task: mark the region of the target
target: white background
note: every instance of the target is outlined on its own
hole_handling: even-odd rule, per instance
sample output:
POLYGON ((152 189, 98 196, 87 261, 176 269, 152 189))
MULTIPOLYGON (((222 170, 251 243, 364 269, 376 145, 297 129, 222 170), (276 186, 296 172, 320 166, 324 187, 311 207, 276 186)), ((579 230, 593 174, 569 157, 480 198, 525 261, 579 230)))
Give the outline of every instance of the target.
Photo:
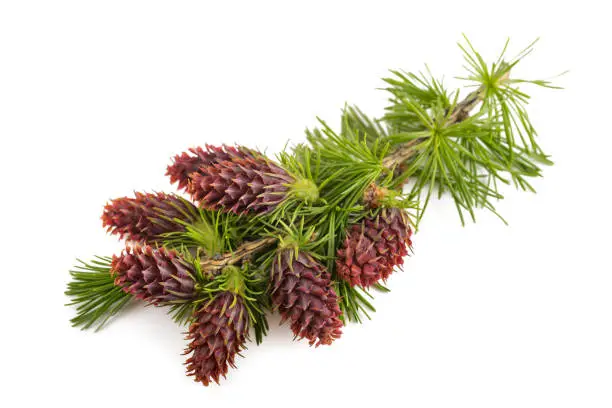
POLYGON ((0 1, 0 203, 2 254, 0 405, 10 407, 45 405, 68 407, 150 406, 255 406, 278 407, 335 406, 494 407, 612 407, 612 299, 610 169, 610 24, 601 2, 455 1, 447 3, 403 1, 223 1, 0 1), (541 136, 541 143, 557 163, 536 184, 538 195, 508 191, 498 208, 511 224, 507 226, 482 211, 477 223, 462 228, 449 199, 433 203, 415 240, 415 254, 389 282, 393 293, 377 296, 375 318, 362 325, 351 324, 332 347, 309 348, 305 342, 292 342, 291 332, 272 317, 273 330, 262 346, 251 346, 221 386, 202 387, 184 376, 183 333, 160 309, 132 307, 99 334, 72 329, 67 321, 73 314, 63 293, 74 258, 117 253, 122 245, 103 231, 99 218, 105 201, 138 190, 174 191, 163 174, 171 156, 195 144, 236 142, 278 153, 288 140, 302 141, 304 129, 320 116, 336 126, 344 102, 356 103, 372 115, 381 115, 385 102, 381 79, 391 67, 419 71, 426 63, 452 87, 463 70, 457 42, 464 31, 487 57, 494 58, 508 35, 515 51, 541 35, 536 51, 512 75, 534 78, 549 77, 568 69, 571 73, 557 80, 564 91, 534 90, 530 111, 541 136))

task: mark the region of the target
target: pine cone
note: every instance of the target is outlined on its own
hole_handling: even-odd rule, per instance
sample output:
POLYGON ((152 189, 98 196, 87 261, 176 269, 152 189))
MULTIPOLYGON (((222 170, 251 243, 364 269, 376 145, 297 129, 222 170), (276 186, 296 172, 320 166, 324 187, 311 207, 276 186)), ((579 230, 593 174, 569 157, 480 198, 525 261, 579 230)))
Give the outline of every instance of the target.
POLYGON ((105 206, 102 217, 103 225, 110 233, 119 235, 121 239, 125 238, 132 241, 155 244, 160 242, 162 234, 172 232, 185 231, 184 225, 173 220, 177 219, 186 222, 193 222, 199 211, 195 206, 186 200, 175 195, 162 193, 143 193, 135 192, 135 198, 122 197, 113 200, 105 206))
POLYGON ((122 287, 125 292, 156 305, 191 299, 195 293, 195 287, 194 276, 195 270, 193 265, 183 259, 176 251, 163 248, 154 249, 149 246, 142 247, 136 246, 132 248, 128 247, 120 256, 113 256, 111 267, 111 272, 115 277, 115 285, 122 287))
POLYGON ((250 212, 258 214, 266 213, 270 211, 287 197, 289 185, 296 181, 282 168, 263 157, 257 158, 235 158, 230 161, 223 161, 207 167, 202 167, 198 173, 193 173, 192 180, 189 190, 193 199, 205 209, 229 211, 239 214, 250 212))
POLYGON ((291 328, 297 338, 308 338, 310 345, 328 345, 341 336, 342 323, 340 319, 341 313, 338 303, 337 296, 332 286, 330 274, 306 252, 299 252, 296 258, 293 249, 283 249, 273 261, 271 272, 272 292, 272 302, 281 314, 283 322, 287 320, 291 320, 291 328))
POLYGON ((212 301, 207 303, 196 312, 194 320, 189 329, 187 339, 191 341, 184 354, 193 353, 186 361, 188 375, 194 376, 195 380, 207 386, 213 381, 218 384, 221 376, 225 377, 228 371, 228 366, 235 368, 235 356, 245 348, 244 344, 248 336, 249 324, 248 312, 242 297, 231 292, 220 292, 212 301))
POLYGON ((407 255, 412 244, 410 239, 412 234, 405 211, 395 208, 381 210, 377 216, 365 218, 361 222, 350 227, 342 247, 338 250, 336 262, 338 276, 351 284, 366 287, 370 286, 382 279, 386 280, 393 271, 395 267, 403 265, 403 257, 407 255))
POLYGON ((244 147, 235 147, 224 145, 219 147, 206 144, 205 149, 198 147, 189 149, 189 153, 185 152, 175 156, 173 160, 173 164, 168 166, 166 174, 170 177, 171 184, 178 182, 178 188, 186 190, 191 182, 192 174, 197 172, 203 167, 207 167, 223 161, 230 161, 235 159, 254 158, 255 154, 250 150, 244 147))

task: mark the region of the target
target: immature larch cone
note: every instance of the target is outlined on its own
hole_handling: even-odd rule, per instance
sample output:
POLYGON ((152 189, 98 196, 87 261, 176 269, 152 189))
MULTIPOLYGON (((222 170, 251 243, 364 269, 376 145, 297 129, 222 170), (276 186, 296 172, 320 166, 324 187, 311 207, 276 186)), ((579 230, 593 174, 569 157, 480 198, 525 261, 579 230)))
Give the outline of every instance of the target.
POLYGON ((265 157, 261 156, 257 158, 237 158, 217 163, 207 167, 202 167, 198 173, 193 173, 189 190, 194 200, 199 203, 201 207, 211 210, 231 211, 237 214, 251 213, 262 214, 270 211, 287 198, 291 186, 296 180, 282 168, 265 157))
POLYGON ((297 338, 307 338, 310 345, 328 345, 341 336, 342 321, 340 320, 341 312, 338 303, 338 298, 333 288, 329 272, 310 255, 304 251, 296 255, 294 249, 283 249, 278 253, 273 262, 271 270, 271 296, 273 304, 279 311, 282 317, 282 321, 290 321, 292 330, 297 338))
POLYGON ((201 169, 223 161, 230 161, 235 159, 254 158, 257 154, 249 149, 241 146, 234 147, 225 145, 219 146, 214 146, 206 144, 204 149, 200 147, 191 148, 188 152, 184 152, 174 157, 173 164, 169 165, 166 173, 170 178, 171 183, 178 183, 178 189, 186 190, 191 182, 193 174, 198 172, 201 169))
POLYGON ((112 200, 106 205, 102 216, 103 226, 111 233, 131 241, 146 243, 160 243, 163 233, 185 231, 184 225, 177 221, 191 222, 196 218, 199 211, 197 207, 181 197, 172 194, 158 193, 142 193, 136 192, 134 198, 123 197, 112 200))
POLYGON ((115 284, 135 297, 149 302, 153 304, 164 304, 188 300, 194 297, 195 291, 195 266, 183 259, 176 251, 163 248, 154 249, 150 246, 136 246, 132 248, 128 247, 118 256, 112 256, 111 271, 115 278, 115 284))
POLYGON ((408 222, 408 217, 404 210, 396 208, 384 208, 374 217, 364 218, 361 222, 350 227, 342 247, 338 250, 336 262, 338 276, 352 285, 368 287, 382 280, 386 280, 396 267, 403 265, 403 259, 408 253, 408 249, 412 246, 411 239, 412 231, 408 222))
POLYGON ((235 368, 235 356, 245 348, 245 342, 248 336, 249 324, 249 318, 247 309, 242 297, 232 292, 227 291, 218 293, 213 300, 204 304, 195 314, 195 318, 189 329, 187 337, 190 342, 184 354, 192 353, 186 362, 188 375, 194 376, 195 380, 207 386, 213 381, 218 384, 221 376, 225 378, 229 367, 235 368))

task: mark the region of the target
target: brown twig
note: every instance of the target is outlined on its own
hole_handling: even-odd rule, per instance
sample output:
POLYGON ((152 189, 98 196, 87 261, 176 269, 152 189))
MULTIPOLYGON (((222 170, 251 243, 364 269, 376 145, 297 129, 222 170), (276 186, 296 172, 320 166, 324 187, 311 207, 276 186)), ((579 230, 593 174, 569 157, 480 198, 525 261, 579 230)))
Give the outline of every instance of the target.
POLYGON ((393 153, 383 159, 383 166, 388 169, 394 169, 412 157, 416 152, 415 146, 423 140, 422 137, 403 144, 398 147, 393 153))
POLYGON ((224 267, 226 266, 233 265, 249 257, 264 248, 276 242, 276 238, 268 237, 254 241, 245 243, 238 247, 235 251, 224 254, 213 258, 209 258, 202 260, 200 264, 202 272, 209 275, 214 275, 224 267))
POLYGON ((476 90, 472 92, 465 98, 456 105, 453 111, 448 120, 448 125, 452 125, 460 122, 468 118, 470 113, 475 107, 479 103, 481 102, 484 96, 484 86, 481 86, 476 90))

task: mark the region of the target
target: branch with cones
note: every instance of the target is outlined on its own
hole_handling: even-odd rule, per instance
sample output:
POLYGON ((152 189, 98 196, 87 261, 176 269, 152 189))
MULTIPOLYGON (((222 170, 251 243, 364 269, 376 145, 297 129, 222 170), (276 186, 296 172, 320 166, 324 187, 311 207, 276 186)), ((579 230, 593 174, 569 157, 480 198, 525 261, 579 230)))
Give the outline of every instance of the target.
POLYGON ((499 186, 510 183, 522 190, 533 191, 529 179, 541 176, 542 166, 552 164, 535 140, 536 133, 525 109, 529 96, 517 86, 526 84, 554 88, 548 81, 515 79, 509 73, 532 50, 533 43, 510 60, 505 55, 507 43, 500 57, 488 65, 467 39, 460 44, 468 73, 462 78, 477 88, 462 99, 429 74, 394 71, 385 82, 390 99, 384 116, 374 120, 355 107, 345 107, 338 132, 324 122, 306 132, 307 142, 287 149, 274 158, 249 147, 228 145, 195 147, 175 156, 165 172, 181 194, 136 192, 134 196, 112 199, 103 209, 102 226, 127 244, 120 254, 80 263, 72 270, 66 293, 78 313, 71 323, 82 328, 101 327, 131 301, 165 307, 177 322, 188 327, 186 372, 201 384, 220 383, 253 336, 258 345, 268 333, 267 315, 278 312, 295 336, 315 346, 329 345, 341 338, 343 325, 370 317, 372 291, 388 292, 387 282, 411 254, 414 235, 432 197, 451 197, 462 222, 475 218, 477 208, 496 212, 493 201, 503 198, 499 186))

